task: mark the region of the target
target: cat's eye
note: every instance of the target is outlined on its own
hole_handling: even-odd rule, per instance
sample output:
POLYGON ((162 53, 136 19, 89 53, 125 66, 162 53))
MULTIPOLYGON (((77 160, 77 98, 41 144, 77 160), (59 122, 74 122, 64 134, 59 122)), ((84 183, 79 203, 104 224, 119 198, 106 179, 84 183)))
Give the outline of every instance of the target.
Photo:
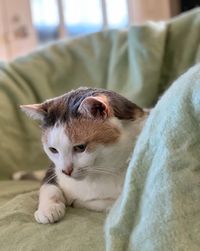
POLYGON ((84 152, 86 148, 86 144, 79 144, 81 145, 77 145, 73 147, 74 152, 76 153, 80 153, 84 152))
POLYGON ((53 147, 49 147, 49 149, 52 153, 57 154, 58 152, 58 150, 57 149, 53 147))

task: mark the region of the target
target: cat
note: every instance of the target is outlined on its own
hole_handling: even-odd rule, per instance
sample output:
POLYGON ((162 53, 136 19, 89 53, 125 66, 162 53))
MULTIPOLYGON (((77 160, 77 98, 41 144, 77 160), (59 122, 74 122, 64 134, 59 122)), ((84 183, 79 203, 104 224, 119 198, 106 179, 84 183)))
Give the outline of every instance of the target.
POLYGON ((102 89, 82 87, 76 90, 73 90, 63 95, 46 101, 40 104, 22 105, 21 108, 26 114, 32 118, 40 121, 42 133, 42 142, 44 150, 52 163, 46 173, 39 191, 39 203, 38 208, 34 214, 36 221, 43 224, 56 222, 64 218, 66 206, 83 207, 92 210, 100 211, 109 210, 122 191, 127 166, 137 137, 141 130, 149 113, 122 96, 112 91, 102 89))

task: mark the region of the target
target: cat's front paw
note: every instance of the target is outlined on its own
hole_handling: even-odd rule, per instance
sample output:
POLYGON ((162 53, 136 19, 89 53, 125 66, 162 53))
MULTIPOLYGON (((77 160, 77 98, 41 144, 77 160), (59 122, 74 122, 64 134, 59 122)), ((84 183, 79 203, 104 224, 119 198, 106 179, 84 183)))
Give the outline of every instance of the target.
POLYGON ((34 216, 37 222, 43 224, 53 223, 58 221, 64 217, 65 213, 65 207, 64 203, 60 202, 58 203, 52 203, 48 205, 41 207, 39 207, 37 211, 34 214, 34 216))

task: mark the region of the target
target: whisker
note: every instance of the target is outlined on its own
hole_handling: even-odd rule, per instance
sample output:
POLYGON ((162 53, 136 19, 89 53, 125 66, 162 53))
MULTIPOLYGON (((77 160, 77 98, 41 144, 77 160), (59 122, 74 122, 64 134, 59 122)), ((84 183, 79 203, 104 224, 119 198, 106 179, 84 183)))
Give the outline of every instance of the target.
POLYGON ((54 174, 50 176, 47 181, 44 182, 47 183, 48 183, 56 177, 56 174, 54 174))
POLYGON ((86 173, 92 173, 90 174, 95 173, 103 174, 108 175, 117 176, 122 172, 116 172, 116 170, 108 170, 101 166, 92 166, 94 167, 89 166, 86 166, 82 167, 77 170, 76 171, 76 175, 79 176, 84 175, 86 173))
POLYGON ((94 170, 98 170, 102 171, 100 170, 108 172, 116 173, 116 170, 114 169, 106 169, 105 167, 99 166, 94 166, 93 168, 94 170))
POLYGON ((118 176, 118 174, 104 169, 100 169, 94 168, 96 169, 89 169, 88 172, 91 173, 96 173, 105 174, 109 175, 118 176))
POLYGON ((110 172, 111 171, 111 172, 115 170, 109 170, 107 168, 106 170, 104 166, 99 166, 95 165, 97 166, 87 166, 80 168, 83 169, 90 170, 90 169, 94 170, 94 169, 98 170, 102 170, 110 172))

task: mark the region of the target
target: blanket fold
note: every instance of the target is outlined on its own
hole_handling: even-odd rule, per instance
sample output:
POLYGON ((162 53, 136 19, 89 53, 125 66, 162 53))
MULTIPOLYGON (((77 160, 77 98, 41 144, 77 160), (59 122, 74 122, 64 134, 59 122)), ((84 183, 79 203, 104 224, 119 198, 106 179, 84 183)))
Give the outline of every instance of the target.
POLYGON ((107 250, 120 251, 126 250, 135 251, 167 251, 171 250, 176 251, 195 251, 200 250, 200 226, 199 222, 200 214, 200 126, 200 65, 197 65, 182 76, 174 83, 161 99, 153 110, 137 142, 128 170, 122 195, 117 202, 111 212, 107 220, 106 229, 106 236, 107 250))

